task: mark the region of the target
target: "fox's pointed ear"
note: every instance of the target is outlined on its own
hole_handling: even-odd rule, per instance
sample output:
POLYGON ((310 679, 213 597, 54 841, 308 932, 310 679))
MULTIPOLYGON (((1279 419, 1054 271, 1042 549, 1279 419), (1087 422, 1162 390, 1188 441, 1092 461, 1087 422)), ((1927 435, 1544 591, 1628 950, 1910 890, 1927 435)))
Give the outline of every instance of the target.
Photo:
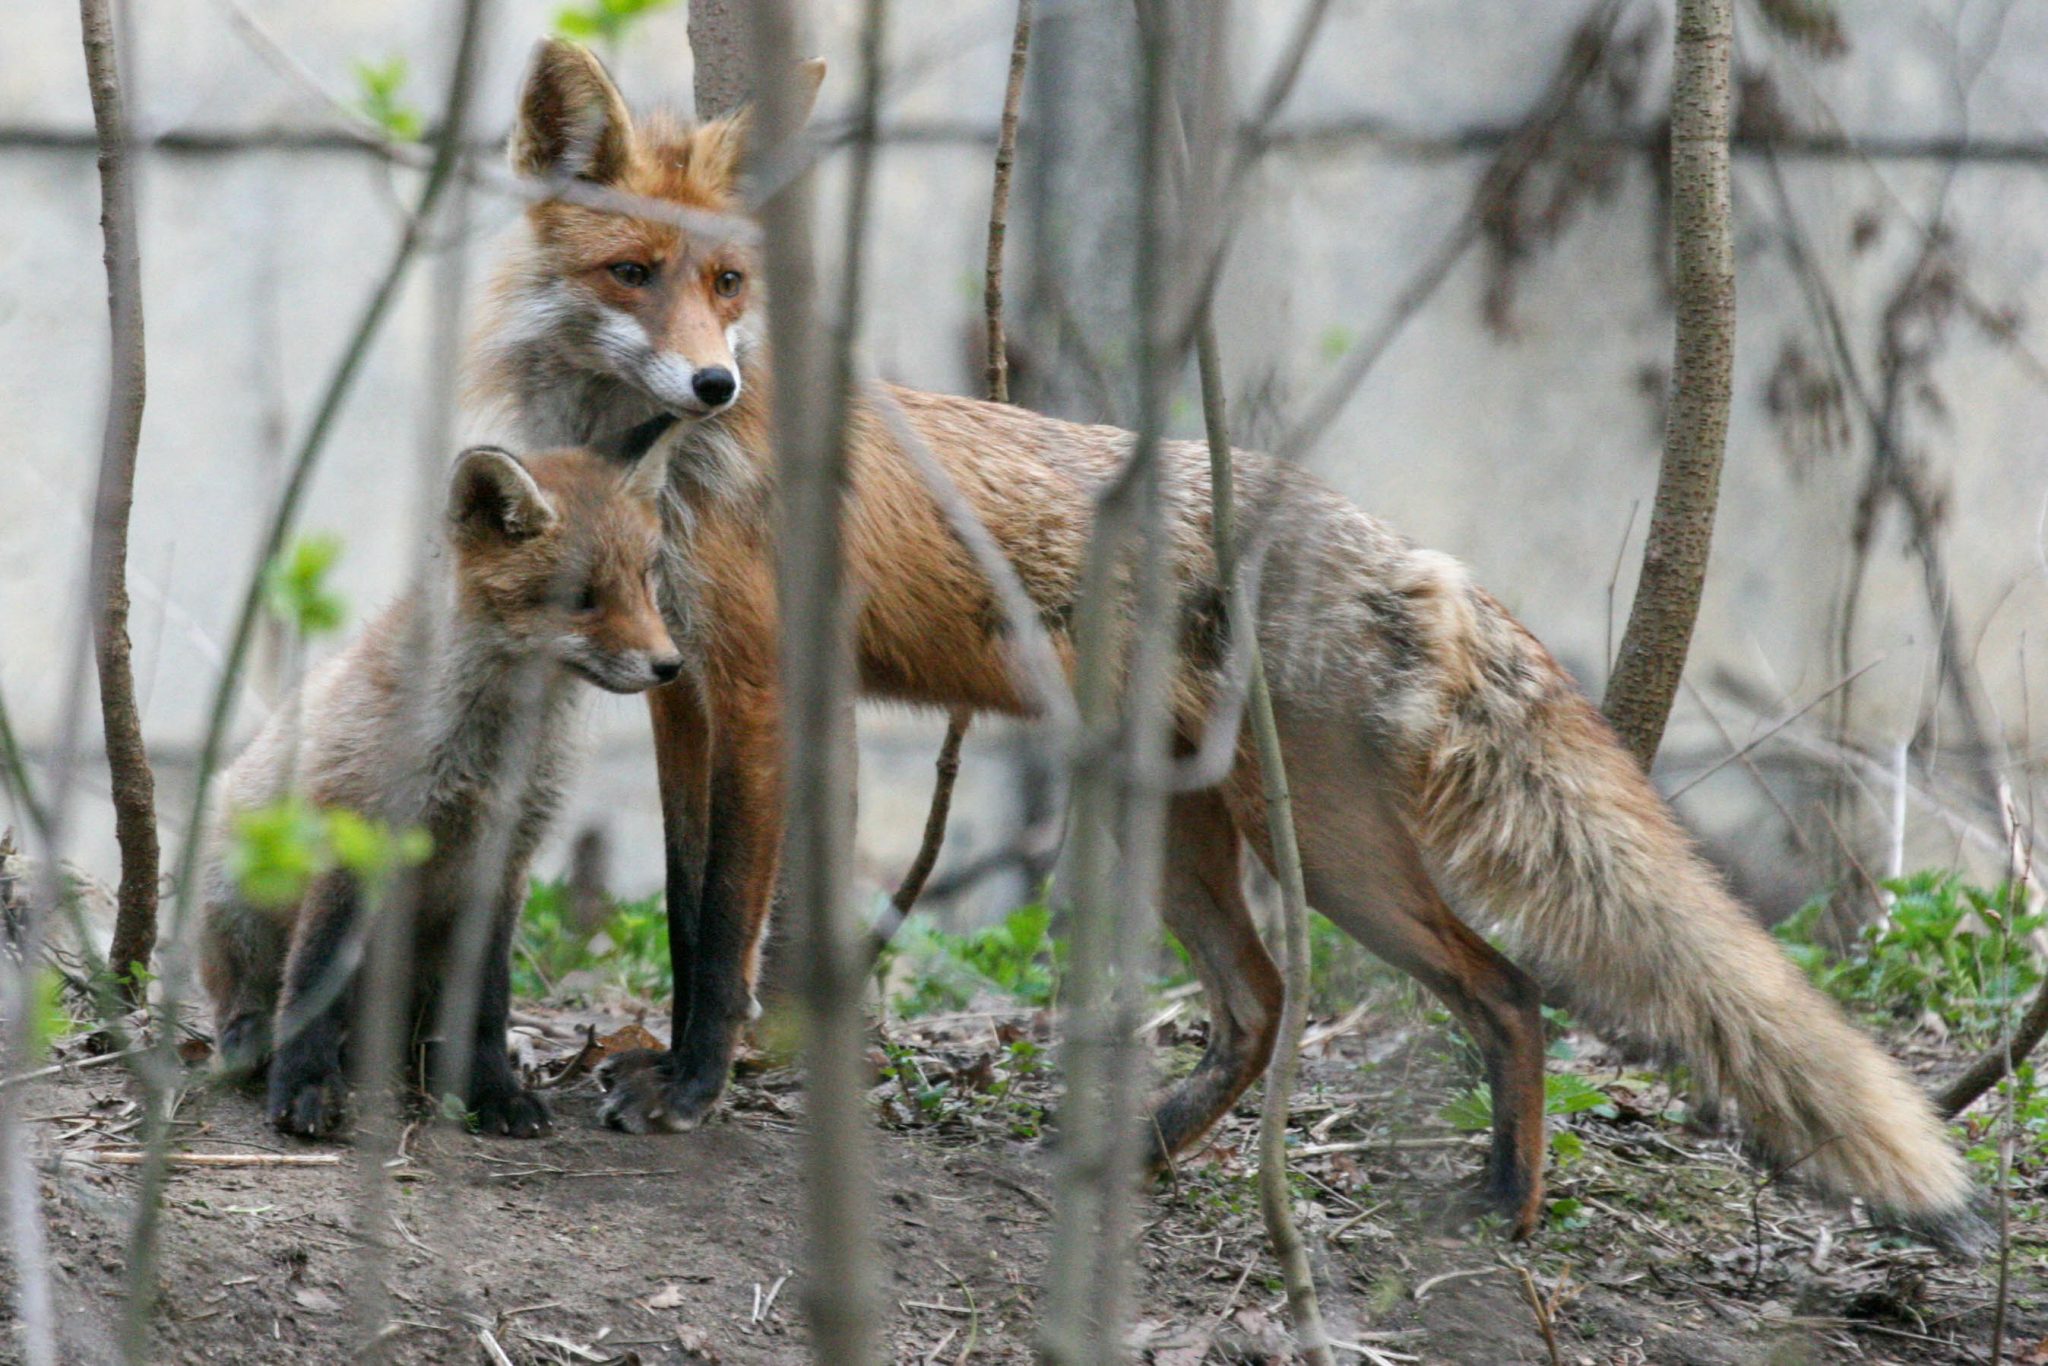
POLYGON ((663 438, 673 430, 679 420, 674 414, 664 412, 610 437, 593 442, 591 448, 598 454, 626 471, 625 486, 636 497, 651 499, 657 496, 666 480, 667 455, 656 450, 663 438))
MULTIPOLYGON (((742 165, 755 120, 751 103, 726 116, 699 125, 691 135, 683 151, 683 168, 717 191, 730 194, 738 191, 742 165)), ((794 74, 799 104, 796 127, 806 125, 813 114, 827 66, 821 57, 799 63, 794 74)))
POLYGON ((625 171, 631 148, 631 119, 625 101, 600 62, 587 48, 559 38, 546 38, 537 44, 520 92, 517 119, 510 138, 509 157, 514 173, 531 178, 576 177, 602 184, 614 183, 625 171))
POLYGON ((464 451, 458 459, 451 480, 448 509, 449 520, 462 531, 522 540, 546 530, 557 519, 555 509, 533 476, 515 456, 499 447, 481 446, 464 451))

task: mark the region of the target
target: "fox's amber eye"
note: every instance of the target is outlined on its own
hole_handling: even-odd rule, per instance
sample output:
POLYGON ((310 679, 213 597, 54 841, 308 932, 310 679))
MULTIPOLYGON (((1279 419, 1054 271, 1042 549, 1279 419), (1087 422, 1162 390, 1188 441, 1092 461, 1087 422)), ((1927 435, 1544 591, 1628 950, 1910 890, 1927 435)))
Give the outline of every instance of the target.
POLYGON ((744 276, 740 272, 733 270, 723 270, 715 276, 713 283, 716 293, 722 297, 731 298, 737 295, 744 282, 744 276))
POLYGON ((611 275, 621 283, 632 288, 642 287, 649 283, 653 274, 652 268, 644 263, 633 261, 621 261, 610 265, 608 269, 611 275))

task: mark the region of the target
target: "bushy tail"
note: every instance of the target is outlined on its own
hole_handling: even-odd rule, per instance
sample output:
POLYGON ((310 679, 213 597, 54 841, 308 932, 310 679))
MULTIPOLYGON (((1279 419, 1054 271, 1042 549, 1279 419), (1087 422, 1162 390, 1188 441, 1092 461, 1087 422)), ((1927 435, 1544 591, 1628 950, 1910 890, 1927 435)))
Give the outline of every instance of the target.
POLYGON ((1513 956, 1593 1026, 1669 1051, 1712 1096, 1732 1098, 1761 1157, 1838 1195, 1862 1197, 1884 1219, 1953 1245, 1969 1245, 1979 1229, 1968 1171, 1918 1086, 1806 979, 1707 867, 1633 760, 1548 654, 1490 603, 1480 599, 1460 623, 1463 696, 1444 710, 1422 758, 1425 780, 1417 821, 1422 841, 1456 897, 1499 918, 1514 938, 1513 956))

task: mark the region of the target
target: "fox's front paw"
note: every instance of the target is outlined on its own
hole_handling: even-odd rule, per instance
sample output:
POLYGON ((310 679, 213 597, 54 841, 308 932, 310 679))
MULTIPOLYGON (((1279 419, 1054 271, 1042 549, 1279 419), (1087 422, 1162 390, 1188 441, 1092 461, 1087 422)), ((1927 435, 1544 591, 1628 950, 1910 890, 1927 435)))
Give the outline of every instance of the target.
POLYGON ((272 1123, 283 1132, 309 1138, 325 1137, 335 1131, 346 1117, 348 1084, 339 1069, 294 1077, 274 1068, 267 1105, 272 1123))
POLYGON ((606 1126, 637 1134, 661 1131, 680 1132, 694 1129, 706 1119, 717 1104, 725 1084, 728 1066, 686 1068, 671 1051, 644 1049, 622 1053, 606 1059, 597 1069, 597 1079, 607 1093, 599 1113, 606 1126))
POLYGON ((526 1139, 544 1135, 551 1130, 551 1113, 539 1096, 514 1084, 481 1090, 471 1101, 471 1110, 479 1133, 526 1139))

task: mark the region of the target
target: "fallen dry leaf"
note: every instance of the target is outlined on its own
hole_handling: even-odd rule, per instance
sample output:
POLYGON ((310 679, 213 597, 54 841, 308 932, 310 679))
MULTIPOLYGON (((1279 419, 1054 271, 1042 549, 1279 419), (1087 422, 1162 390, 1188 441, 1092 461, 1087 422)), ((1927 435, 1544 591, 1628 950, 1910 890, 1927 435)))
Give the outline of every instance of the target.
POLYGON ((682 1306, 688 1300, 687 1292, 681 1284, 669 1283, 654 1294, 641 1302, 644 1308, 653 1311, 660 1311, 674 1309, 682 1306))
POLYGON ((705 1330, 692 1326, 683 1326, 677 1330, 678 1345, 688 1358, 715 1366, 721 1359, 711 1344, 710 1336, 705 1330))
POLYGON ((311 1314, 338 1314, 343 1308, 343 1304, 336 1296, 321 1288, 312 1286, 302 1286, 293 1292, 293 1301, 311 1314))
POLYGON ((622 1053, 641 1049, 660 1050, 663 1046, 658 1038, 641 1024, 633 1023, 598 1038, 596 1055, 588 1061, 592 1063, 622 1053))

